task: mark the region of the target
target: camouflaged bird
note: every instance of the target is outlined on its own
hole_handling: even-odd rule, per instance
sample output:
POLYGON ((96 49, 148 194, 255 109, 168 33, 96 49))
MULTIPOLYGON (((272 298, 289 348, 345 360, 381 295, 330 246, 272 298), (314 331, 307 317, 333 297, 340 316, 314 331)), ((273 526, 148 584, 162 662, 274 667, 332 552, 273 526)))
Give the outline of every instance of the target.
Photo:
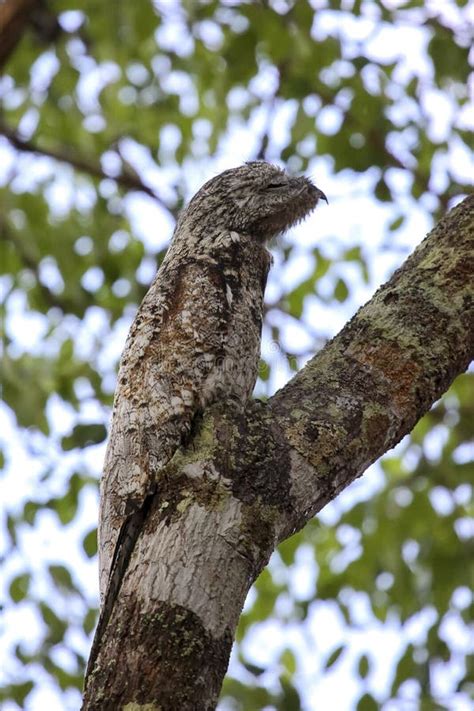
POLYGON ((325 195, 305 177, 291 177, 282 170, 265 162, 252 162, 224 172, 205 183, 179 218, 170 248, 132 324, 120 365, 110 434, 101 486, 99 538, 101 604, 112 605, 144 519, 147 504, 159 485, 160 472, 190 435, 194 417, 215 401, 230 401, 232 407, 243 408, 251 395, 256 381, 260 349, 264 293, 271 257, 265 246, 270 239, 304 218, 325 195))

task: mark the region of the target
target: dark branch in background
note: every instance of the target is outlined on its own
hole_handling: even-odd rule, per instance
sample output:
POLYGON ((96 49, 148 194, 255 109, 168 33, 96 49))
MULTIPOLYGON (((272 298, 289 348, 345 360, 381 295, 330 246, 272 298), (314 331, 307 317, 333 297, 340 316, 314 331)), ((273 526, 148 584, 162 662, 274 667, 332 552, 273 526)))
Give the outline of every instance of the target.
POLYGON ((4 65, 15 48, 20 39, 27 24, 29 15, 37 0, 6 0, 6 3, 0 3, 0 68, 4 65))
MULTIPOLYGON (((411 173, 416 181, 421 185, 424 191, 430 192, 429 183, 431 174, 422 172, 417 165, 412 167, 407 165, 387 147, 384 138, 375 130, 371 130, 368 134, 360 119, 354 116, 349 110, 344 113, 344 120, 346 124, 353 128, 354 132, 359 133, 366 137, 367 141, 375 145, 381 154, 385 156, 386 164, 385 168, 380 168, 381 172, 381 178, 385 180, 384 176, 387 168, 396 168, 411 173)), ((321 85, 315 90, 325 106, 334 106, 334 95, 329 92, 323 91, 321 85)), ((448 208, 449 195, 436 194, 444 210, 448 208)), ((412 157, 416 162, 416 157, 412 157)))
MULTIPOLYGON (((409 171, 422 186, 425 191, 429 191, 429 183, 430 175, 422 173, 417 167, 409 167, 392 152, 387 146, 384 140, 377 131, 371 130, 368 135, 361 121, 348 110, 344 114, 344 120, 346 124, 353 128, 354 132, 359 133, 367 138, 368 141, 376 145, 377 149, 386 157, 386 166, 382 171, 382 176, 387 168, 397 168, 405 171, 409 171)), ((323 91, 321 85, 315 90, 325 106, 334 106, 334 94, 323 91)), ((440 200, 442 196, 438 196, 440 200)))
POLYGON ((45 156, 61 162, 69 164, 77 170, 88 174, 101 180, 106 179, 114 181, 123 188, 127 190, 132 190, 143 192, 152 198, 176 220, 176 215, 170 207, 148 186, 144 184, 136 174, 123 170, 119 175, 115 176, 110 175, 105 172, 99 163, 81 157, 66 148, 61 150, 57 149, 50 149, 41 147, 29 140, 24 139, 14 130, 7 126, 4 122, 0 121, 0 134, 7 138, 11 145, 18 150, 27 153, 45 156))
MULTIPOLYGON (((344 122, 351 127, 354 131, 362 134, 370 142, 375 144, 380 152, 386 157, 386 168, 393 167, 412 173, 416 181, 418 181, 425 191, 429 191, 429 187, 430 173, 422 172, 417 165, 410 167, 405 164, 394 152, 387 147, 385 140, 381 140, 379 134, 375 131, 371 131, 368 135, 366 128, 361 122, 359 118, 353 115, 350 109, 344 113, 344 122)), ((322 81, 318 81, 318 86, 314 86, 314 91, 321 100, 324 106, 334 106, 336 93, 326 88, 322 81)), ((292 7, 286 16, 286 21, 288 25, 293 25, 293 29, 298 32, 298 21, 293 18, 295 7, 292 7)), ((445 193, 436 195, 445 212, 448 207, 449 198, 453 196, 445 193)), ((280 78, 285 76, 287 69, 288 61, 282 61, 277 66, 280 78)), ((263 141, 268 140, 267 131, 263 137, 263 141)), ((386 171, 382 168, 382 179, 386 171)), ((262 146, 266 149, 266 145, 262 142, 262 146)), ((278 92, 277 88, 274 99, 278 92)))
POLYGON ((56 15, 47 6, 44 0, 4 0, 0 5, 0 69, 4 66, 15 49, 25 30, 32 28, 37 38, 43 42, 48 43, 55 40, 61 31, 56 15))
POLYGON ((256 160, 272 160, 267 157, 267 152, 270 139, 270 134, 273 123, 275 106, 279 91, 280 85, 280 69, 278 65, 278 83, 272 95, 266 103, 267 111, 267 116, 265 129, 261 138, 259 148, 256 154, 256 160))
MULTIPOLYGON (((2 215, 0 215, 0 239, 4 242, 10 242, 14 247, 24 266, 32 272, 45 303, 50 308, 59 308, 65 313, 74 312, 79 305, 70 298, 65 298, 60 295, 55 293, 41 281, 39 268, 40 258, 33 254, 31 244, 26 244, 14 230, 10 230, 2 215)), ((80 285, 80 292, 84 299, 84 308, 94 302, 92 295, 80 285)))

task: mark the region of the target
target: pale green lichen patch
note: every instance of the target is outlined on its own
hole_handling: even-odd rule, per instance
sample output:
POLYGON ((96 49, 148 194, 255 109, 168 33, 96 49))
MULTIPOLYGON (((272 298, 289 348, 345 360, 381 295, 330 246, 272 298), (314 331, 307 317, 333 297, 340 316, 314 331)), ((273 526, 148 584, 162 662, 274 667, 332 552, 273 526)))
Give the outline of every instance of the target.
POLYGON ((213 463, 216 449, 218 445, 216 441, 214 415, 212 411, 198 421, 195 434, 187 445, 179 449, 165 468, 160 473, 159 490, 159 509, 162 518, 173 520, 177 517, 183 515, 193 503, 197 503, 209 510, 215 510, 221 508, 228 494, 228 487, 222 477, 216 473, 213 463))
POLYGON ((184 513, 191 505, 194 502, 195 498, 193 495, 189 495, 184 498, 177 504, 176 509, 179 513, 184 513))
POLYGON ((196 428, 196 432, 187 446, 179 449, 171 461, 175 469, 183 469, 186 465, 207 460, 211 460, 217 444, 215 438, 214 417, 210 414, 206 414, 199 422, 196 428))
POLYGON ((275 547, 276 541, 276 531, 278 522, 280 517, 276 508, 267 506, 261 502, 257 502, 249 506, 244 506, 242 510, 242 519, 240 528, 241 532, 241 541, 239 541, 239 548, 243 548, 247 555, 255 560, 262 560, 262 553, 265 557, 269 556, 275 547))

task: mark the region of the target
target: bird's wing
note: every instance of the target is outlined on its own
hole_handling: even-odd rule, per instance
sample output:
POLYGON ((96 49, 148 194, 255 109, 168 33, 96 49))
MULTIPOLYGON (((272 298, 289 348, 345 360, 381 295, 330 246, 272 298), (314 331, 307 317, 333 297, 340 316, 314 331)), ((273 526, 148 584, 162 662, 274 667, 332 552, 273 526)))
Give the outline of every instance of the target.
POLYGON ((101 483, 99 522, 99 549, 101 612, 88 665, 89 671, 93 668, 103 633, 106 627, 137 539, 142 529, 154 495, 159 492, 159 472, 170 460, 190 432, 193 419, 200 408, 201 390, 214 364, 221 357, 228 334, 229 311, 224 274, 221 267, 211 260, 193 260, 173 268, 161 269, 143 302, 132 325, 120 366, 111 428, 101 483))
POLYGON ((229 322, 225 278, 219 265, 211 261, 192 261, 160 273, 142 304, 131 329, 120 367, 111 429, 101 485, 99 536, 100 580, 101 593, 104 600, 112 568, 120 557, 119 549, 126 544, 133 547, 139 528, 145 502, 159 487, 159 471, 167 464, 190 432, 193 419, 199 409, 200 392, 214 361, 219 358, 226 341, 229 322))

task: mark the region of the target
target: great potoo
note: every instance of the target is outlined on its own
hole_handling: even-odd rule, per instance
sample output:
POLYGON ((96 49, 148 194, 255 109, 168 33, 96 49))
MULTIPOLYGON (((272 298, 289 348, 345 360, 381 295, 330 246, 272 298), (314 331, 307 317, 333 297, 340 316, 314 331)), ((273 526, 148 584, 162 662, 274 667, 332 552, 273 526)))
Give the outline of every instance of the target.
POLYGON ((102 602, 120 585, 124 558, 133 546, 147 503, 160 486, 160 472, 190 435, 194 418, 215 401, 228 401, 230 407, 243 408, 251 395, 256 381, 260 347, 264 291, 271 259, 265 243, 305 217, 325 195, 305 177, 291 177, 281 169, 264 162, 252 162, 215 176, 199 190, 179 218, 170 248, 132 324, 120 365, 109 441, 101 486, 99 537, 100 583, 102 602))

